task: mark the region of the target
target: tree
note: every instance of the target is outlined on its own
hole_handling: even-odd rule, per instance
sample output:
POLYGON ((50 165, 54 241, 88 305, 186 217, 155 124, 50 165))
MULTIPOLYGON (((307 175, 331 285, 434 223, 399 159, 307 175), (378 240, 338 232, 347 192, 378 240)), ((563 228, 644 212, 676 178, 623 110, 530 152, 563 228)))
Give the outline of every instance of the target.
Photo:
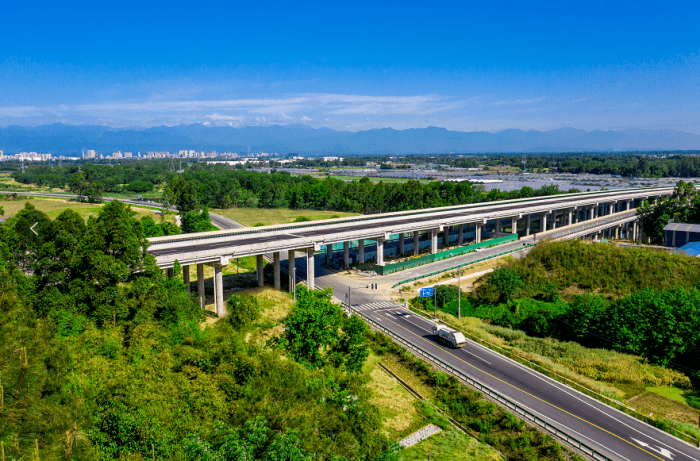
POLYGON ((322 367, 329 364, 344 368, 349 371, 354 372, 360 371, 368 354, 368 350, 365 338, 367 331, 366 326, 362 320, 354 317, 346 318, 339 306, 331 302, 332 293, 328 291, 320 292, 315 291, 311 292, 300 286, 297 296, 297 303, 292 309, 286 323, 286 343, 287 349, 295 360, 312 369, 322 367))
POLYGON ((499 267, 487 276, 486 282, 480 286, 477 290, 478 295, 485 300, 492 302, 504 302, 508 301, 517 295, 525 285, 519 273, 513 269, 505 267, 499 267))
POLYGON ((176 206, 181 215, 188 212, 197 211, 201 208, 198 196, 198 184, 194 181, 190 181, 181 177, 174 177, 166 187, 163 194, 163 198, 165 202, 176 206))
POLYGON ((85 177, 85 173, 82 171, 78 171, 72 175, 70 185, 70 190, 78 195, 78 200, 81 201, 83 200, 83 193, 87 187, 87 181, 85 177))

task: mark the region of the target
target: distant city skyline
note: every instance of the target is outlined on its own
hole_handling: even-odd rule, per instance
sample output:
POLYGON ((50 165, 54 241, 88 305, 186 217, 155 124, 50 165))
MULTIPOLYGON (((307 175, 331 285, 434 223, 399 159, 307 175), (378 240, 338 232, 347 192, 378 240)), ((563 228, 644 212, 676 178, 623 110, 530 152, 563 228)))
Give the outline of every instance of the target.
POLYGON ((700 43, 695 22, 700 9, 696 2, 560 2, 442 3, 429 8, 418 2, 356 2, 349 6, 315 3, 293 4, 269 2, 240 3, 210 2, 193 7, 185 2, 122 2, 115 4, 40 1, 36 3, 6 2, 0 9, 5 20, 0 48, 0 126, 17 125, 32 126, 55 123, 139 128, 201 123, 213 126, 259 126, 297 124, 354 132, 385 127, 400 129, 434 126, 456 131, 549 130, 566 127, 588 130, 668 129, 700 134, 700 43))

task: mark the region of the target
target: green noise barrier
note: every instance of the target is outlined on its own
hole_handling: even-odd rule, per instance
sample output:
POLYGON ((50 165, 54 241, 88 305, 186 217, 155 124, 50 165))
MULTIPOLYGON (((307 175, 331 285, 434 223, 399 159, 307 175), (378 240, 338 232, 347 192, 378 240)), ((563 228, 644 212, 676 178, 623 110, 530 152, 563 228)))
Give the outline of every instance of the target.
POLYGON ((472 244, 453 249, 447 250, 392 264, 382 266, 374 265, 373 270, 380 275, 386 275, 427 264, 470 253, 480 248, 487 248, 508 243, 519 239, 516 233, 505 236, 492 239, 479 243, 472 244))

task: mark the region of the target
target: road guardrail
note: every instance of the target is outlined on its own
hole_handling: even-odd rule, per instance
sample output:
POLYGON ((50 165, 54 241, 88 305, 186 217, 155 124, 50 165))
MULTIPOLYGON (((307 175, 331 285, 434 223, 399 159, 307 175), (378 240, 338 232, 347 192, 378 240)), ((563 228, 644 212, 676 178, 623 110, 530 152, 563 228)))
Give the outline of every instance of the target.
POLYGON ((352 312, 361 317, 375 329, 385 334, 420 358, 431 362, 447 372, 455 376, 460 380, 481 392, 505 407, 541 428, 547 433, 594 459, 602 461, 613 461, 598 451, 531 412, 530 410, 517 403, 510 400, 499 393, 468 376, 426 351, 402 338, 362 313, 353 309, 352 312))

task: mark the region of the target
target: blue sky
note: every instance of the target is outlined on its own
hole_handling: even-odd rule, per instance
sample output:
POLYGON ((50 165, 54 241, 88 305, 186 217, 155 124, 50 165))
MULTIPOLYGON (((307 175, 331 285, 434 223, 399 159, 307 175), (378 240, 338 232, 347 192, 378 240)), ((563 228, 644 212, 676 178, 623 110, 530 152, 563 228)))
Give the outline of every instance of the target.
POLYGON ((137 127, 199 123, 236 126, 297 123, 353 131, 382 127, 407 128, 434 126, 463 131, 497 131, 509 128, 545 130, 567 126, 585 129, 673 129, 700 133, 700 35, 697 23, 700 11, 699 2, 580 2, 559 0, 550 2, 365 2, 71 2, 1 2, 0 12, 0 125, 35 125, 54 122, 137 127))

